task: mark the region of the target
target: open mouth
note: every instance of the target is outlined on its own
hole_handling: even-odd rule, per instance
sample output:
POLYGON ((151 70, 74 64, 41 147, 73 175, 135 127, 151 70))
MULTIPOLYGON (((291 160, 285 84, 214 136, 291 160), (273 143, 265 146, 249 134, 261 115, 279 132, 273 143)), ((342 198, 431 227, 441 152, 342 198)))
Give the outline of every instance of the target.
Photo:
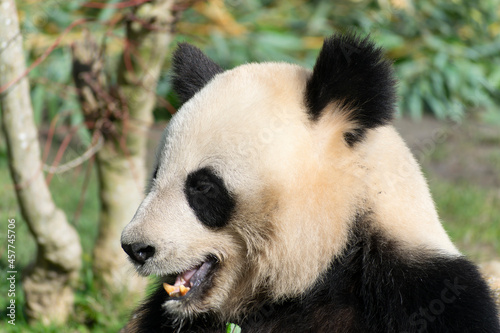
POLYGON ((167 293, 172 298, 179 298, 196 293, 207 287, 211 280, 211 277, 219 261, 214 257, 208 257, 205 261, 195 267, 180 273, 175 277, 175 281, 173 285, 166 282, 163 283, 163 287, 167 293))

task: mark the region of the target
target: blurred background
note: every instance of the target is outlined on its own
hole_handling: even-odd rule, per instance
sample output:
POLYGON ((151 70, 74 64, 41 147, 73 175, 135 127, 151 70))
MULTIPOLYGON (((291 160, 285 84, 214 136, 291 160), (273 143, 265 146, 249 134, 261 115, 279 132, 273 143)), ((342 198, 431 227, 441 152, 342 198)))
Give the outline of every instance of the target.
MULTIPOLYGON (((38 284, 38 278, 58 273, 64 265, 43 258, 45 245, 33 237, 28 226, 36 223, 23 216, 15 192, 27 184, 17 180, 15 186, 9 171, 9 156, 6 138, 0 135, 0 269, 0 330, 7 332, 116 332, 124 326, 146 283, 136 276, 136 285, 126 285, 117 275, 134 276, 132 269, 122 272, 112 267, 119 250, 119 233, 138 206, 161 131, 179 105, 170 85, 170 56, 177 42, 186 41, 196 45, 225 69, 249 62, 285 61, 312 68, 324 38, 336 32, 355 31, 363 35, 369 34, 393 62, 398 80, 399 105, 396 125, 422 166, 446 230, 462 252, 482 266, 487 275, 500 275, 500 0, 469 1, 465 0, 346 0, 324 1, 274 0, 144 1, 138 0, 108 1, 16 0, 17 10, 30 87, 28 93, 32 107, 33 121, 38 131, 43 172, 38 173, 48 185, 53 203, 65 214, 64 224, 77 231, 82 255, 76 255, 75 273, 63 281, 61 288, 72 295, 64 305, 69 311, 51 315, 37 308, 36 297, 43 294, 24 289, 23 281, 38 284), (7 220, 16 219, 16 326, 6 324, 9 285, 4 283, 9 262, 7 252, 7 220), (120 201, 125 192, 139 193, 127 199, 128 209, 108 198, 119 193, 120 201), (112 254, 108 261, 101 259, 102 249, 112 254), (131 183, 128 187, 115 187, 120 181, 131 183), (48 272, 36 275, 38 267, 48 272)), ((8 81, 0 89, 0 95, 12 88, 8 81)), ((37 302, 49 309, 51 303, 37 302)))

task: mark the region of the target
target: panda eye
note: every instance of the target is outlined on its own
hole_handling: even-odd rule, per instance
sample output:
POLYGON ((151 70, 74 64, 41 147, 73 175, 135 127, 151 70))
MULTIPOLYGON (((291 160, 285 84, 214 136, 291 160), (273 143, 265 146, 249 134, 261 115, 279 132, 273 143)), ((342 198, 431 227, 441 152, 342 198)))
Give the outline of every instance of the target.
POLYGON ((223 180, 209 168, 203 168, 191 173, 187 176, 184 190, 186 198, 191 208, 199 220, 208 227, 215 228, 221 227, 227 224, 234 209, 235 205, 235 201, 233 197, 226 187, 223 180))
MULTIPOLYGON (((195 172, 188 175, 186 182, 186 191, 189 193, 187 194, 193 196, 200 195, 205 195, 212 191, 217 189, 217 183, 218 177, 209 170, 205 168, 206 169, 201 169, 195 172)), ((217 193, 212 194, 216 195, 217 193)))
POLYGON ((193 187, 190 188, 191 191, 202 194, 206 194, 211 191, 214 187, 213 184, 206 182, 200 181, 202 182, 195 183, 193 187))

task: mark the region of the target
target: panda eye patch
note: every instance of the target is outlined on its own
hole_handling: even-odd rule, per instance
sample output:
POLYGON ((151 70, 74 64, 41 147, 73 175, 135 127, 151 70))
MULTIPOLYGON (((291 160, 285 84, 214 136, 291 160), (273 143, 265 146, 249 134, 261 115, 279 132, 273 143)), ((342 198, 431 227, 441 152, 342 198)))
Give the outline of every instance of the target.
POLYGON ((191 208, 199 220, 208 227, 215 228, 223 227, 228 223, 235 206, 235 200, 227 189, 222 179, 218 176, 209 168, 203 168, 189 174, 187 177, 184 190, 186 198, 191 208))

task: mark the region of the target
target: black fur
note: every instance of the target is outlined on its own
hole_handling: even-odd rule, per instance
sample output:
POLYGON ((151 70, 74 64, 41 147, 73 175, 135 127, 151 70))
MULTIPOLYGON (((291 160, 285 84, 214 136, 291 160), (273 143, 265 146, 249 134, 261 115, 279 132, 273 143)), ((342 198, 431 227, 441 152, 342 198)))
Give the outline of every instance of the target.
POLYGON ((153 180, 157 178, 158 171, 159 169, 159 165, 156 165, 152 174, 151 179, 153 180))
MULTIPOLYGON (((451 258, 437 254, 408 257, 408 253, 402 252, 396 245, 379 234, 359 229, 352 237, 350 244, 343 255, 332 263, 326 275, 319 278, 316 285, 299 298, 286 300, 279 303, 262 303, 241 322, 237 322, 245 333, 284 332, 369 333, 417 333, 421 332, 444 333, 499 333, 500 327, 496 310, 488 287, 481 277, 476 267, 464 258, 451 258)), ((172 325, 172 318, 162 310, 161 304, 167 300, 166 292, 160 288, 139 311, 135 325, 140 328, 130 332, 177 332, 172 325)), ((225 323, 218 323, 207 314, 185 324, 178 332, 224 332, 225 323)))
POLYGON ((383 58, 382 50, 374 45, 367 36, 363 39, 353 34, 335 35, 325 40, 313 70, 313 74, 307 83, 305 100, 311 120, 318 120, 328 104, 334 102, 345 112, 349 112, 350 120, 354 121, 358 127, 353 131, 345 134, 345 140, 351 146, 363 139, 366 130, 372 128, 386 124, 392 119, 396 103, 395 80, 391 63, 383 58))
POLYGON ((219 228, 225 226, 228 222, 235 207, 235 200, 229 192, 226 187, 223 180, 219 177, 209 168, 202 168, 188 175, 186 181, 184 191, 189 204, 200 221, 210 228, 219 228))
POLYGON ((200 90, 216 75, 224 71, 223 69, 206 56, 201 50, 187 43, 179 43, 177 48, 173 55, 172 65, 173 69, 172 85, 181 102, 184 103, 192 97, 200 90))

